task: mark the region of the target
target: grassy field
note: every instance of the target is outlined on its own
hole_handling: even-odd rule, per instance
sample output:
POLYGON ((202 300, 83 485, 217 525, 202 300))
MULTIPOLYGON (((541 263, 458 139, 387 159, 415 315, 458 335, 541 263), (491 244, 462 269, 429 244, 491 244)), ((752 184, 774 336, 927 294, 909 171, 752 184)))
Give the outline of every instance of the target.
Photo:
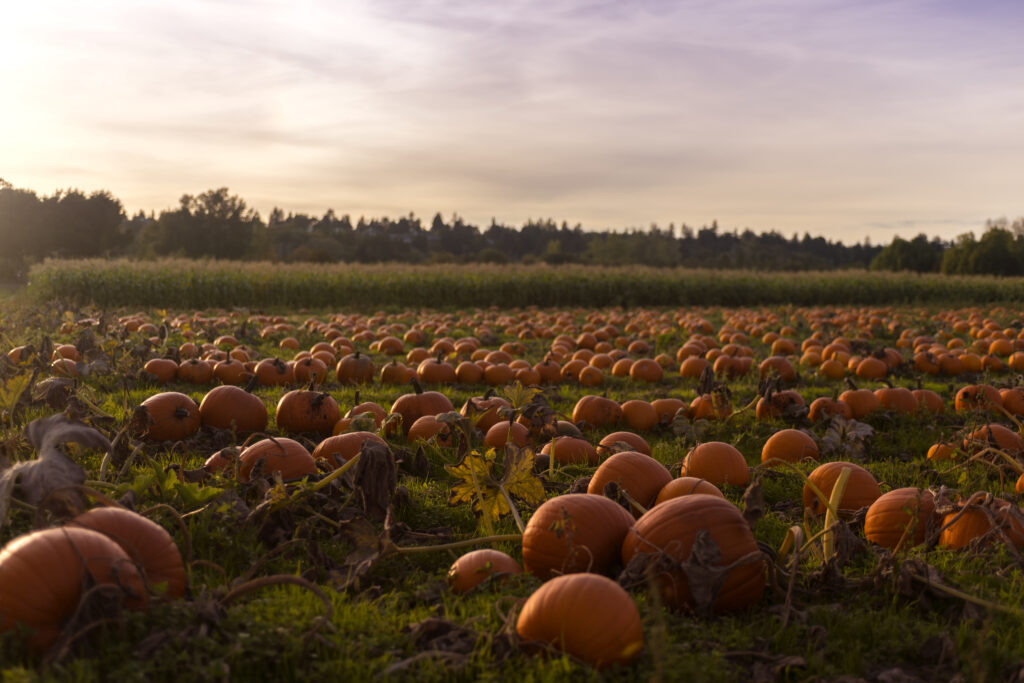
MULTIPOLYGON (((855 542, 824 563, 820 540, 810 542, 796 565, 790 561, 770 560, 769 582, 761 600, 747 610, 708 617, 668 610, 643 589, 632 592, 644 624, 645 650, 631 665, 599 672, 562 655, 522 653, 513 637, 516 607, 542 584, 527 574, 456 597, 447 587, 445 575, 461 551, 396 552, 376 558, 346 484, 314 492, 315 483, 244 484, 224 475, 197 484, 178 476, 235 439, 206 428, 179 444, 131 441, 132 457, 116 466, 103 465, 103 453, 71 446, 70 454, 87 469, 87 486, 102 497, 132 504, 172 532, 188 564, 190 590, 185 600, 154 602, 148 610, 100 619, 63 651, 38 654, 25 647, 17 632, 0 636, 4 680, 828 680, 849 674, 869 680, 1011 680, 1024 670, 1024 560, 1014 545, 995 542, 955 551, 931 543, 891 555, 863 542, 863 517, 846 520, 855 542), (235 598, 231 591, 254 577, 301 577, 303 585, 271 583, 235 598)), ((175 381, 162 387, 138 375, 145 359, 179 348, 194 333, 200 342, 230 333, 261 358, 284 354, 277 342, 293 334, 305 349, 325 337, 301 324, 309 318, 335 321, 346 337, 390 324, 458 337, 491 330, 489 349, 514 339, 514 320, 552 322, 576 334, 592 321, 620 320, 652 345, 651 354, 675 352, 693 333, 683 324, 659 327, 658 320, 688 319, 694 308, 651 308, 625 311, 598 308, 519 310, 506 299, 584 307, 585 293, 614 297, 597 272, 575 269, 274 268, 254 264, 47 264, 32 271, 31 304, 21 297, 0 304, 0 336, 8 346, 82 341, 87 319, 100 321, 87 358, 107 366, 80 379, 67 410, 113 439, 128 423, 133 408, 158 391, 180 391, 200 401, 211 386, 175 381), (250 313, 192 312, 196 307, 301 305, 313 310, 285 316, 294 328, 265 335, 250 313), (502 308, 436 311, 432 309, 372 318, 351 313, 380 307, 429 307, 427 289, 442 298, 437 307, 470 306, 480 290, 502 308), (168 323, 150 349, 142 334, 129 332, 117 319, 143 307, 158 326, 168 323)), ((927 460, 930 445, 995 419, 1017 431, 1012 419, 978 412, 953 413, 953 396, 960 385, 977 382, 1011 386, 1021 380, 1011 372, 931 376, 903 368, 888 380, 939 392, 946 414, 931 416, 881 410, 862 419, 873 435, 863 441, 802 417, 757 420, 751 404, 758 396, 757 372, 728 382, 734 415, 727 420, 680 422, 645 433, 654 457, 677 476, 685 454, 698 442, 726 441, 739 449, 762 484, 764 515, 752 526, 771 559, 793 526, 804 526, 809 537, 823 527, 823 519, 805 517, 800 501, 803 478, 817 463, 803 462, 792 469, 761 466, 760 447, 774 431, 797 426, 833 448, 821 460, 860 462, 887 490, 909 485, 970 493, 984 489, 1019 505, 1014 470, 1003 461, 927 460)), ((402 468, 391 533, 401 548, 469 540, 483 533, 469 505, 448 504, 454 479, 445 466, 457 461, 454 449, 389 438, 409 460, 419 448, 426 468, 402 468)), ((607 279, 626 289, 617 296, 696 296, 702 278, 711 297, 758 296, 757 281, 819 303, 817 290, 856 291, 916 279, 861 274, 789 277, 630 270, 610 271, 607 279)), ((859 329, 865 347, 895 346, 902 328, 940 338, 944 332, 970 346, 971 333, 953 333, 953 320, 993 318, 1007 328, 1024 313, 1016 308, 833 308, 828 335, 854 334, 859 329)), ((670 367, 654 385, 607 375, 602 386, 588 388, 570 382, 542 390, 551 407, 567 418, 580 395, 602 393, 618 401, 671 396, 694 399, 697 383, 670 367)), ((39 397, 14 398, 3 412, 0 442, 7 459, 26 460, 34 455, 22 433, 30 421, 59 411, 39 397)), ((386 408, 410 388, 376 382, 344 387, 332 376, 324 387, 346 411, 358 401, 376 401, 386 408)), ((797 340, 811 336, 815 323, 807 308, 767 305, 749 313, 766 331, 793 325, 797 340)), ((61 517, 23 502, 12 506, 0 543, 61 517)), ((595 468, 569 464, 538 471, 548 498, 591 475, 595 468)), ((848 386, 803 367, 793 386, 807 402, 848 386)), ((946 281, 951 301, 970 299, 978 292, 1021 286, 998 281, 946 281)), ((36 384, 48 376, 48 362, 7 367, 0 396, 29 375, 36 384)), ((716 330, 735 328, 740 308, 700 309, 700 316, 716 330)), ((273 408, 289 388, 258 386, 254 391, 268 407, 270 435, 280 435, 273 408)), ((456 408, 487 390, 482 384, 429 387, 445 392, 456 408)), ((551 339, 520 340, 531 364, 549 352, 551 339)), ((769 344, 750 334, 750 346, 757 359, 770 355, 769 344)), ((744 487, 723 486, 725 495, 744 509, 744 487)), ((497 522, 496 533, 513 534, 519 531, 509 516, 497 522)), ((494 545, 521 560, 519 542, 505 541, 494 545)), ((379 369, 388 359, 358 342, 379 369)), ((386 532, 380 521, 369 525, 372 539, 386 532)), ((585 433, 595 444, 611 427, 585 433)))
POLYGON ((48 260, 31 268, 28 290, 37 300, 57 299, 71 303, 116 306, 143 307, 159 302, 160 307, 343 307, 363 310, 379 307, 413 307, 446 308, 472 306, 640 306, 875 305, 930 303, 945 305, 1024 301, 1024 279, 857 272, 766 272, 570 266, 486 266, 328 265, 172 260, 145 262, 90 260, 70 261, 48 260))

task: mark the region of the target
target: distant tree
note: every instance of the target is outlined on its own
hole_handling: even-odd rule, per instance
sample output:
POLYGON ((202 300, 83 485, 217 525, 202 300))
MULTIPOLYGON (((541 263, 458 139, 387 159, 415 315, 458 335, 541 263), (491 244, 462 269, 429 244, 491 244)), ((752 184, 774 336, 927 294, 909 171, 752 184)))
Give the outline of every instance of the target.
POLYGON ((945 247, 941 241, 937 240, 929 241, 927 235, 920 234, 912 240, 908 241, 896 236, 890 244, 882 249, 871 262, 870 269, 875 270, 930 272, 938 272, 941 266, 945 247))
POLYGON ((177 254, 189 257, 239 258, 247 254, 256 226, 262 227, 258 213, 248 208, 241 198, 230 194, 227 187, 211 190, 196 196, 182 195, 178 209, 162 212, 153 229, 155 251, 160 254, 177 254))

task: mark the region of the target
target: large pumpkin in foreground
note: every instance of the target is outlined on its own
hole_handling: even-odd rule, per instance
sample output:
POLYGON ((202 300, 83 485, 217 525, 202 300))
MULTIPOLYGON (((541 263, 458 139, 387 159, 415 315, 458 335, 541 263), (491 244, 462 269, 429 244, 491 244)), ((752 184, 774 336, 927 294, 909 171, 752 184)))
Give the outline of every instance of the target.
POLYGON ((663 602, 671 608, 703 611, 709 609, 720 613, 744 609, 760 600, 765 584, 765 564, 759 550, 750 527, 736 506, 727 500, 706 494, 695 494, 667 500, 655 506, 640 518, 629 531, 622 546, 622 560, 627 566, 637 553, 664 553, 662 558, 653 557, 654 566, 662 569, 655 577, 663 602), (694 596, 682 565, 689 561, 698 536, 704 531, 717 548, 719 555, 713 566, 724 568, 749 555, 749 560, 730 569, 723 577, 715 595, 704 591, 694 596), (664 560, 671 561, 672 567, 661 567, 664 560))
POLYGON ((556 575, 580 572, 604 572, 618 559, 620 547, 627 532, 633 523, 633 517, 622 507, 604 496, 588 494, 565 494, 549 499, 536 510, 527 523, 522 540, 523 562, 525 570, 545 581, 556 575))
POLYGON ((116 543, 102 533, 82 528, 66 527, 47 529, 26 534, 11 541, 0 552, 0 633, 14 629, 19 623, 35 631, 28 642, 36 648, 46 648, 58 638, 65 622, 74 612, 89 580, 97 584, 115 586, 121 589, 125 606, 138 609, 146 605, 147 597, 143 580, 134 563, 116 543))
POLYGON ((549 644, 598 668, 627 663, 641 652, 644 643, 641 619, 634 601, 624 589, 611 579, 595 574, 572 574, 554 578, 544 584, 528 598, 517 619, 516 632, 524 641, 549 644))
POLYGON ((149 587, 173 599, 183 597, 186 589, 186 574, 181 554, 171 535, 161 526, 148 518, 127 509, 112 507, 99 507, 80 514, 70 521, 69 525, 101 532, 116 542, 143 571, 149 587))

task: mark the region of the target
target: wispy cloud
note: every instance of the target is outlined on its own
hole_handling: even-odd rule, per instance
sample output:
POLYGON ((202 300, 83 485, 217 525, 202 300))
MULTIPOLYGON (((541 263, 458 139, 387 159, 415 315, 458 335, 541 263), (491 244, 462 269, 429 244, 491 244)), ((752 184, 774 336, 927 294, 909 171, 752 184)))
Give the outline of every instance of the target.
POLYGON ((991 0, 964 5, 948 0, 717 0, 615 2, 516 0, 499 4, 451 0, 310 1, 295 3, 184 0, 158 5, 104 0, 23 5, 0 26, 0 67, 6 105, 0 109, 0 151, 8 180, 43 191, 65 185, 108 188, 134 209, 171 206, 180 194, 228 184, 265 213, 274 205, 320 213, 329 206, 356 214, 459 212, 471 220, 519 222, 529 216, 548 215, 599 227, 682 221, 810 233, 853 239, 920 227, 950 237, 978 216, 1016 214, 1024 168, 1018 113, 1024 108, 1024 49, 1016 38, 1024 6, 991 0))

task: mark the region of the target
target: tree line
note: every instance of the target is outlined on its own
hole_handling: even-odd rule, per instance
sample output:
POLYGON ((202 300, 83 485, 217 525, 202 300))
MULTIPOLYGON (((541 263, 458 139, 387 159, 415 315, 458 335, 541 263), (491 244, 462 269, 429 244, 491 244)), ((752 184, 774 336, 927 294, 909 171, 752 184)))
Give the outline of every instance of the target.
POLYGON ((674 266, 782 270, 864 268, 926 272, 1024 274, 1024 221, 989 221, 980 240, 968 233, 950 244, 921 235, 909 241, 897 237, 887 246, 873 246, 868 242, 846 245, 806 234, 787 238, 775 231, 721 230, 716 223, 696 228, 684 224, 597 232, 550 219, 531 219, 516 228, 493 220, 485 227, 470 224, 456 214, 446 220, 439 212, 428 224, 413 214, 397 218, 352 218, 329 209, 321 216, 273 210, 265 222, 243 199, 222 188, 180 197, 177 208, 127 216, 121 202, 108 191, 61 190, 47 197, 0 180, 0 233, 7 248, 0 257, 3 280, 23 279, 30 264, 47 257, 113 257, 156 258, 168 256, 289 262, 526 263, 674 266))

